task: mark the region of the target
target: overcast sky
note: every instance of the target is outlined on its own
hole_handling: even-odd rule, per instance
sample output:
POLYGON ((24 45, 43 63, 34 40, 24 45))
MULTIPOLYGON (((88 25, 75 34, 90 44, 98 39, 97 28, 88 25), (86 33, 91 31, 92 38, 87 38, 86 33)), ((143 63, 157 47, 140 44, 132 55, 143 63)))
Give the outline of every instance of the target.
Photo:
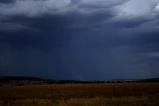
POLYGON ((0 0, 0 75, 10 75, 29 76, 33 76, 45 78, 58 79, 92 80, 122 79, 148 78, 153 77, 159 77, 159 0, 0 0))

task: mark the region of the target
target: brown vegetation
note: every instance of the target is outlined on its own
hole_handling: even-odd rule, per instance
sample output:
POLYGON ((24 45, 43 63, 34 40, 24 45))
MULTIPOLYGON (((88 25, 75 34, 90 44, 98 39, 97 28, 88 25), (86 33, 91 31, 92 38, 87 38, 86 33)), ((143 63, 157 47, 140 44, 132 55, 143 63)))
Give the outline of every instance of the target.
POLYGON ((0 106, 159 106, 159 83, 119 83, 117 84, 60 84, 44 85, 14 86, 11 87, 7 86, 1 86, 0 89, 0 106))

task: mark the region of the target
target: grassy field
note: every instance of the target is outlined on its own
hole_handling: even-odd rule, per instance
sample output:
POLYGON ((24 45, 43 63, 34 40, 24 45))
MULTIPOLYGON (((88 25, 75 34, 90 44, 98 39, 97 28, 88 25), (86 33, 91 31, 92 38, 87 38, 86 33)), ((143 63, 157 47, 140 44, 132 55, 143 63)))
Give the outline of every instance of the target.
POLYGON ((0 106, 159 106, 159 83, 121 83, 115 84, 111 83, 113 84, 60 84, 44 85, 40 85, 10 86, 4 86, 0 87, 0 106))

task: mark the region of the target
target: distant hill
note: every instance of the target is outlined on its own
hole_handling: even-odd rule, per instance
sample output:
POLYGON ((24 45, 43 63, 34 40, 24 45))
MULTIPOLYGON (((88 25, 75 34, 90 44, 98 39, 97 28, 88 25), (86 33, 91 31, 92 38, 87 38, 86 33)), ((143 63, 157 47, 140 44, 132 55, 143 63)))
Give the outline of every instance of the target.
POLYGON ((105 83, 126 83, 141 82, 159 82, 159 78, 151 78, 145 79, 141 79, 125 80, 127 79, 118 80, 98 81, 99 80, 95 81, 88 81, 72 80, 54 80, 44 79, 36 77, 32 77, 20 76, 2 76, 4 77, 0 77, 0 85, 21 85, 36 84, 55 84, 55 83, 59 84, 72 83, 76 84, 80 83, 85 84, 98 83, 96 84, 105 83))
POLYGON ((43 84, 47 83, 47 81, 40 78, 34 77, 27 77, 23 76, 25 77, 21 76, 2 76, 4 77, 0 77, 0 86, 3 86, 8 85, 6 86, 10 85, 14 85, 18 86, 29 85, 39 84, 43 84))
POLYGON ((0 82, 13 81, 20 81, 24 80, 33 81, 42 81, 42 79, 41 78, 33 77, 27 77, 23 76, 25 77, 21 76, 2 76, 4 77, 0 77, 0 82))
POLYGON ((142 79, 136 81, 138 82, 159 82, 159 78, 150 78, 146 79, 142 79))
POLYGON ((120 83, 125 82, 159 82, 159 78, 145 78, 143 79, 122 79, 110 80, 110 82, 120 82, 118 83, 122 82, 120 83))

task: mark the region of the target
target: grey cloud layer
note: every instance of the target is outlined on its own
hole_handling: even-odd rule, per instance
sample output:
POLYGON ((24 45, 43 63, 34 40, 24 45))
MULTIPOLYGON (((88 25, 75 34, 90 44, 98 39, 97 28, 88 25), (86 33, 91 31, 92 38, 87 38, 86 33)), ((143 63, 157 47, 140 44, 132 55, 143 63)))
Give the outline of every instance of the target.
POLYGON ((0 6, 1 11, 1 15, 7 15, 5 16, 10 15, 8 16, 16 15, 33 16, 37 16, 48 13, 48 14, 51 13, 51 14, 58 13, 62 12, 67 11, 67 7, 70 2, 69 0, 59 0, 61 1, 53 0, 44 0, 46 1, 42 0, 14 0, 16 1, 7 4, 3 3, 0 6))
POLYGON ((107 38, 110 43, 112 43, 110 39, 112 39, 116 38, 122 41, 126 39, 135 39, 141 36, 145 36, 145 33, 157 32, 159 29, 159 22, 158 18, 159 8, 159 0, 102 0, 15 0, 5 3, 0 3, 0 24, 1 26, 0 31, 9 32, 13 32, 24 30, 36 30, 48 31, 48 30, 52 33, 59 33, 58 29, 59 30, 65 30, 67 33, 67 30, 73 33, 77 32, 78 33, 92 33, 92 32, 98 35, 98 39, 107 38), (20 21, 15 17, 21 17, 23 21, 20 21), (47 18, 44 17, 51 17, 47 18))
POLYGON ((118 18, 119 17, 125 18, 129 17, 129 18, 145 16, 152 16, 159 13, 159 0, 116 0, 15 0, 9 3, 1 3, 0 6, 0 15, 4 15, 8 16, 17 15, 36 16, 42 15, 45 14, 62 14, 67 13, 73 11, 84 13, 89 13, 103 10, 110 8, 114 11, 118 18))
POLYGON ((45 14, 64 14, 73 11, 84 13, 89 13, 101 10, 118 4, 126 0, 106 0, 108 1, 102 0, 92 0, 94 1, 88 0, 78 0, 80 1, 74 0, 39 0, 14 0, 14 2, 8 3, 1 3, 0 6, 0 14, 3 15, 9 16, 16 15, 34 16, 39 16, 45 14))
MULTIPOLYGON (((4 23, 3 19, 4 20, 10 19, 11 17, 18 16, 22 16, 30 18, 34 17, 45 17, 46 15, 64 17, 70 15, 70 17, 75 17, 76 20, 76 16, 74 16, 74 14, 78 14, 82 16, 81 20, 85 18, 82 17, 90 18, 90 19, 94 18, 95 14, 98 17, 102 17, 102 21, 101 19, 98 20, 98 19, 93 22, 91 22, 96 24, 96 21, 100 21, 104 24, 112 23, 116 24, 120 24, 124 26, 124 27, 128 27, 125 23, 133 22, 134 25, 139 26, 139 24, 143 24, 151 23, 152 25, 156 26, 156 24, 152 24, 154 21, 158 20, 159 10, 159 0, 13 0, 13 1, 6 3, 2 2, 1 4, 0 2, 0 19, 1 23, 4 23)), ((78 23, 79 25, 80 27, 80 23, 78 23)), ((132 23, 130 23, 131 27, 132 23)), ((16 25, 17 27, 17 22, 16 25)), ((75 26, 77 25, 72 25, 75 26)))
POLYGON ((158 16, 159 10, 159 3, 158 5, 159 1, 159 0, 131 0, 126 3, 124 3, 124 4, 117 7, 118 9, 118 14, 117 12, 118 16, 117 17, 126 19, 129 18, 127 19, 138 18, 144 18, 142 17, 149 18, 154 18, 157 14, 158 16))

